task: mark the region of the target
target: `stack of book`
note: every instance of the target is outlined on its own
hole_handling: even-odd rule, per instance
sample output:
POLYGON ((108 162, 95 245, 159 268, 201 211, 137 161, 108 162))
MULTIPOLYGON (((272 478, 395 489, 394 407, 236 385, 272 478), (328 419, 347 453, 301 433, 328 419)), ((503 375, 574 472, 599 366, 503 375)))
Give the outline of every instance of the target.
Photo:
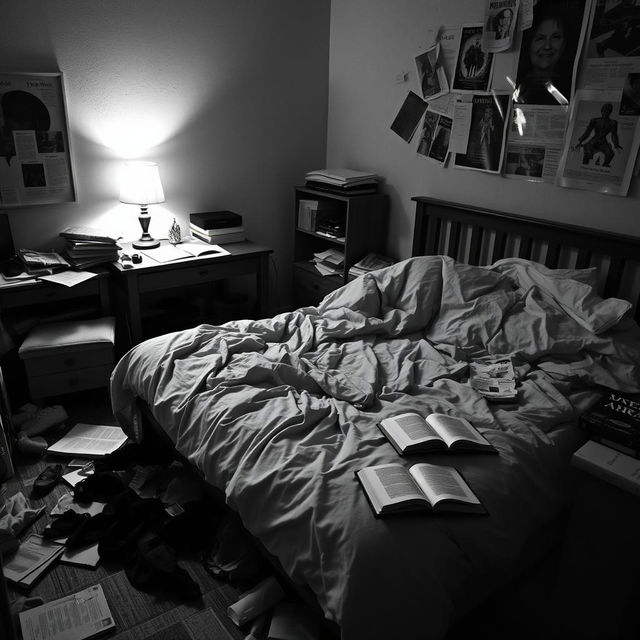
POLYGON ((84 269, 104 263, 114 262, 118 260, 118 250, 122 248, 117 243, 118 238, 104 230, 90 227, 68 227, 59 234, 65 241, 64 255, 71 265, 78 269, 84 269))
POLYGON ((243 224, 242 216, 236 213, 227 210, 211 212, 195 213, 190 214, 190 231, 193 236, 207 243, 219 245, 246 241, 245 232, 243 224))
POLYGON ((336 249, 328 249, 326 251, 315 253, 312 261, 315 265, 315 267, 320 274, 324 276, 331 275, 342 275, 344 266, 344 254, 340 251, 336 249))
POLYGON ((625 394, 615 391, 611 391, 581 416, 579 424, 592 440, 626 454, 640 459, 640 398, 634 399, 625 394))
POLYGON ((348 169, 321 169, 308 172, 305 177, 306 181, 306 186, 311 188, 349 195, 358 195, 373 194, 377 193, 378 188, 379 178, 376 174, 348 169))

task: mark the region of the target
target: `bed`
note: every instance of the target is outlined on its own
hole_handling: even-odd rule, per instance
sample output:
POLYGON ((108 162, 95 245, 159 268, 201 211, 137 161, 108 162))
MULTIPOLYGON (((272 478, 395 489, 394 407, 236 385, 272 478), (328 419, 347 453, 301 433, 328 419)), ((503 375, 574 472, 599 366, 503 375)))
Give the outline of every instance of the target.
POLYGON ((355 280, 325 297, 321 304, 257 320, 232 321, 220 326, 205 325, 149 339, 122 356, 112 375, 111 391, 114 414, 131 437, 145 441, 138 414, 141 404, 179 452, 224 499, 293 583, 309 591, 344 640, 400 637, 439 640, 464 616, 535 563, 557 542, 557 532, 570 499, 568 476, 571 453, 584 441, 576 420, 604 387, 640 393, 640 346, 636 287, 640 240, 417 197, 412 258, 355 280), (442 516, 407 514, 376 518, 354 474, 360 467, 398 461, 454 465, 489 511, 488 517, 442 516), (430 454, 401 459, 376 426, 381 418, 411 409, 457 414, 468 418, 499 451, 499 456, 430 454), (480 352, 512 355, 519 375, 518 403, 507 405, 490 404, 469 387, 465 377, 469 357, 480 352))

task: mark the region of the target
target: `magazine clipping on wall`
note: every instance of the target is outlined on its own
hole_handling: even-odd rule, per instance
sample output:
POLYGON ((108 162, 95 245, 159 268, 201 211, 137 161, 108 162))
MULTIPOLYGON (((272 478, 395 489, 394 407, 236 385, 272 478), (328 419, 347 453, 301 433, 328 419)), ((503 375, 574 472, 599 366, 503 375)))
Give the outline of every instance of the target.
POLYGON ((519 0, 487 0, 485 6, 485 14, 482 46, 484 51, 497 53, 510 50, 516 34, 517 23, 517 19, 519 11, 519 0))
POLYGON ((610 92, 579 90, 572 101, 564 148, 556 183, 561 186, 588 190, 626 197, 633 172, 640 143, 640 115, 621 115, 621 93, 617 91, 610 92))
POLYGON ((568 117, 567 107, 558 105, 539 106, 517 105, 513 104, 503 170, 504 177, 537 182, 554 183, 562 154, 564 135, 568 117))
POLYGON ((53 203, 72 202, 76 200, 69 143, 68 126, 65 107, 63 78, 61 73, 0 73, 0 176, 0 208, 53 203))
POLYGON ((640 7, 635 0, 595 0, 593 3, 582 70, 581 89, 619 89, 623 87, 631 74, 640 74, 640 7))
POLYGON ((493 92, 492 93, 474 94, 472 98, 471 117, 466 151, 462 153, 455 153, 454 166, 465 169, 470 169, 498 174, 502 165, 506 134, 509 120, 510 100, 510 94, 493 92))
POLYGON ((428 101, 449 93, 449 87, 447 77, 444 69, 439 61, 440 45, 437 43, 414 57, 419 85, 423 98, 428 101))
POLYGON ((428 105, 423 99, 411 90, 406 97, 391 125, 391 129, 408 143, 411 141, 428 105))
POLYGON ((482 50, 483 28, 483 23, 461 25, 455 68, 452 84, 452 90, 463 93, 470 93, 485 92, 490 89, 493 69, 494 54, 482 50))
POLYGON ((517 104, 538 105, 547 105, 568 104, 575 89, 577 71, 580 59, 580 54, 588 20, 588 0, 539 0, 534 6, 532 26, 523 32, 519 52, 514 99, 517 104))
POLYGON ((446 162, 448 156, 450 139, 452 126, 452 119, 445 114, 439 113, 428 108, 424 115, 422 123, 421 131, 416 152, 431 161, 443 166, 446 162))

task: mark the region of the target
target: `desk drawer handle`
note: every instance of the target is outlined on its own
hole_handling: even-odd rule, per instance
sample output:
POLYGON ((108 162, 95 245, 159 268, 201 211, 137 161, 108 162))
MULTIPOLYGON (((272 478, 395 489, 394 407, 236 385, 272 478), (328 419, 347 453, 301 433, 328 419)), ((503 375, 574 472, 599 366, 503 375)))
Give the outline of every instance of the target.
POLYGON ((57 292, 53 291, 49 291, 44 293, 44 297, 45 297, 48 299, 52 299, 57 297, 57 292))
POLYGON ((198 273, 201 276, 207 276, 209 274, 208 270, 206 270, 202 269, 204 270, 199 270, 198 273))
POLYGON ((67 357, 63 362, 63 364, 67 367, 75 366, 76 362, 75 358, 71 357, 67 357))
POLYGON ((73 387, 77 386, 79 382, 79 378, 76 376, 69 378, 67 382, 69 387, 73 387))

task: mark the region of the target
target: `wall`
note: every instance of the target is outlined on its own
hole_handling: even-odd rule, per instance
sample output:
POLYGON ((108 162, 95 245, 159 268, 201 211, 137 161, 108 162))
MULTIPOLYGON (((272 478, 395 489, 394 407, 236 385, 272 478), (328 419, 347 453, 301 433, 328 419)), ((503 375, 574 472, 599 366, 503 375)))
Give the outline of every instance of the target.
POLYGON ((278 304, 288 297, 292 231, 293 186, 302 182, 306 170, 323 165, 325 156, 330 0, 235 0, 231 2, 204 0, 30 0, 6 0, 3 5, 0 27, 0 60, 4 71, 63 71, 78 198, 78 203, 19 208, 8 211, 17 246, 40 248, 57 245, 59 230, 71 224, 116 226, 128 240, 140 236, 135 206, 118 204, 118 177, 123 159, 141 159, 158 161, 166 198, 165 204, 152 206, 151 234, 164 238, 174 215, 186 231, 189 212, 229 208, 242 214, 249 239, 274 248, 279 284, 278 304))
MULTIPOLYGON (((389 128, 409 90, 419 91, 414 66, 414 57, 433 43, 439 27, 481 21, 484 4, 475 0, 397 0, 392 3, 385 0, 332 0, 331 21, 327 163, 332 166, 343 166, 377 172, 386 179, 386 191, 390 194, 392 213, 388 245, 389 254, 402 259, 409 256, 414 213, 411 196, 428 196, 551 220, 640 236, 638 178, 632 182, 628 197, 608 196, 542 184, 523 182, 472 171, 437 167, 415 152, 415 140, 407 144, 389 128), (404 72, 409 72, 410 82, 398 83, 395 78, 404 72)), ((501 78, 516 63, 513 54, 506 65, 503 59, 501 78)))

